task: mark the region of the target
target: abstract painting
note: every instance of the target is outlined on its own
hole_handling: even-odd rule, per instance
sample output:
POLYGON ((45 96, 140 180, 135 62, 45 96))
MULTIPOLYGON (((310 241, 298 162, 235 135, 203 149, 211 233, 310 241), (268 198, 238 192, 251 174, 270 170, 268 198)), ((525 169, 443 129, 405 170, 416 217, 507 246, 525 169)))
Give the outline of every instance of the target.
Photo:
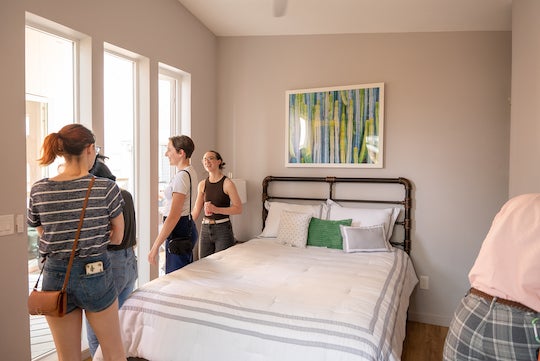
POLYGON ((346 167, 383 168, 384 93, 384 83, 368 84, 311 89, 291 90, 286 92, 286 167, 346 167))

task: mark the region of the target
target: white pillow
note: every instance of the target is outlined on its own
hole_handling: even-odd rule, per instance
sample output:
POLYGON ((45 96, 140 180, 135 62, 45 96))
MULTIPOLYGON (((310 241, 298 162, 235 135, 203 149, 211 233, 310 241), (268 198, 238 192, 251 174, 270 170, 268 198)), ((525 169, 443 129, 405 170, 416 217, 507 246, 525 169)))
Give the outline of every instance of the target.
POLYGON ((343 250, 348 253, 355 252, 386 252, 391 251, 391 245, 385 240, 385 233, 384 226, 383 224, 372 226, 358 227, 339 225, 343 240, 343 250))
POLYGON ((265 226, 263 232, 258 236, 263 238, 270 237, 277 237, 278 230, 280 219, 281 212, 285 210, 302 213, 306 213, 310 214, 314 217, 320 218, 321 208, 321 204, 315 205, 307 205, 297 204, 278 202, 273 202, 265 201, 265 207, 268 211, 268 215, 265 222, 265 226))
POLYGON ((307 243, 307 239, 309 226, 312 215, 308 213, 300 213, 284 210, 281 212, 277 238, 278 241, 287 245, 294 247, 305 248, 307 243))
POLYGON ((327 200, 327 220, 353 219, 351 226, 367 226, 384 225, 386 240, 389 241, 393 232, 394 225, 400 213, 400 208, 396 207, 388 208, 355 208, 343 207, 337 203, 331 200, 327 200))

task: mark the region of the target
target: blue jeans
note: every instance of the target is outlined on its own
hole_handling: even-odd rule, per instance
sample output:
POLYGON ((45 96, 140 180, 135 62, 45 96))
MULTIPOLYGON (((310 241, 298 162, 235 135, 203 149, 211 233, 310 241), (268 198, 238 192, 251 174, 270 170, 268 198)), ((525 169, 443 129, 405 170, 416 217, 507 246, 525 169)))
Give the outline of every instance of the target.
MULTIPOLYGON (((137 260, 133 248, 111 251, 107 252, 111 261, 114 283, 118 296, 118 302, 120 308, 133 291, 138 274, 137 267, 137 260)), ((86 321, 87 334, 87 338, 91 355, 93 357, 99 345, 99 342, 88 321, 86 321)))
POLYGON ((197 241, 198 237, 198 232, 195 223, 186 216, 182 216, 175 227, 167 239, 165 243, 165 253, 166 257, 165 264, 165 272, 168 273, 172 272, 181 268, 194 261, 192 252, 188 255, 183 255, 173 254, 169 252, 169 240, 178 237, 187 236, 189 231, 189 222, 191 222, 191 234, 192 250, 195 245, 197 241))
POLYGON ((235 242, 231 221, 217 224, 202 224, 201 229, 201 233, 199 249, 199 257, 203 258, 216 252, 218 252, 233 246, 235 242))

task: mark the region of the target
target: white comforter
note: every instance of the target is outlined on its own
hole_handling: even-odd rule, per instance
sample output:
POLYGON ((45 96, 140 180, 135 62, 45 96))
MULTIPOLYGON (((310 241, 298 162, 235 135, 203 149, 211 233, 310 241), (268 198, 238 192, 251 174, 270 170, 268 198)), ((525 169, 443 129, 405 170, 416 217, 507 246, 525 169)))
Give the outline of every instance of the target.
MULTIPOLYGON (((127 355, 144 358, 152 361, 183 360, 201 361, 288 360, 333 360, 399 360, 405 333, 405 317, 410 295, 417 280, 409 257, 401 251, 374 253, 345 253, 340 250, 310 247, 304 249, 285 246, 268 239, 255 239, 198 261, 182 269, 148 283, 133 293, 120 310, 120 320, 127 355)), ((95 360, 102 360, 99 350, 95 360)))

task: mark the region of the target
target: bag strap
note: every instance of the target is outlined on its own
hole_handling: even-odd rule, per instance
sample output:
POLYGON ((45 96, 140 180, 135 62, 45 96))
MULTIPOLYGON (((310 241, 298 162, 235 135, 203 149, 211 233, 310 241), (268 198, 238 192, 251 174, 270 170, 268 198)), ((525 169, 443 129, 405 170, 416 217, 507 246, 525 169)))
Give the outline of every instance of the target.
MULTIPOLYGON (((93 186, 95 180, 95 176, 93 176, 90 181, 86 194, 81 213, 78 226, 72 248, 64 282, 61 291, 65 293, 69 279, 70 273, 74 259, 75 253, 80 235, 81 230, 87 205, 91 190, 93 186)), ((37 289, 38 284, 41 276, 45 267, 43 265, 39 276, 33 289, 37 289)))
POLYGON ((191 209, 192 211, 191 205, 192 187, 192 182, 190 173, 186 170, 184 169, 180 171, 182 171, 186 172, 188 174, 190 182, 190 186, 189 203, 189 213, 188 217, 189 217, 190 222, 189 224, 191 229, 191 219, 192 221, 191 214, 191 209))
POLYGON ((89 184, 80 217, 78 228, 75 237, 70 258, 66 272, 64 283, 62 288, 62 292, 65 292, 68 282, 70 275, 71 270, 80 234, 84 219, 84 217, 90 194, 93 185, 95 180, 95 176, 93 176, 89 184))

